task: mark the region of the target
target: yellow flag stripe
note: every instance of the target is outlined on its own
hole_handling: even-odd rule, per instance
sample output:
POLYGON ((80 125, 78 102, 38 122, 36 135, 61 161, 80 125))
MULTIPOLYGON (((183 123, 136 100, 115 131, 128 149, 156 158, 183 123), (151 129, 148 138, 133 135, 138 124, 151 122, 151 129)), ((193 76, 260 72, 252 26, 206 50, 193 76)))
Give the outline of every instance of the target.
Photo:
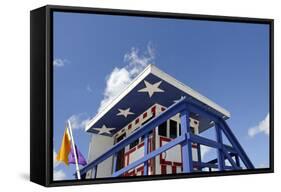
POLYGON ((56 158, 57 161, 61 161, 65 163, 67 166, 68 164, 68 156, 71 150, 70 135, 69 137, 68 129, 66 129, 63 136, 60 150, 59 151, 56 158))

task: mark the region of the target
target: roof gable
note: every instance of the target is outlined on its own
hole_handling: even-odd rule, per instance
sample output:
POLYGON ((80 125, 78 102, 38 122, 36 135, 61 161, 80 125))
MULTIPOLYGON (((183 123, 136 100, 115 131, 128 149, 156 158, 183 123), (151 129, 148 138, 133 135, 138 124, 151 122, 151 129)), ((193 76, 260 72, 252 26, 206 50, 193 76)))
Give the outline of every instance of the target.
MULTIPOLYGON (((199 103, 215 112, 223 117, 229 118, 230 114, 229 112, 206 97, 197 92, 159 69, 153 65, 149 65, 131 82, 125 90, 110 103, 86 125, 86 131, 96 133, 98 133, 97 129, 105 126, 109 128, 116 128, 111 131, 112 135, 125 126, 150 107, 156 103, 168 107, 183 96, 187 97, 194 101, 199 103)), ((205 130, 208 126, 206 121, 204 126, 203 118, 201 124, 205 130)))

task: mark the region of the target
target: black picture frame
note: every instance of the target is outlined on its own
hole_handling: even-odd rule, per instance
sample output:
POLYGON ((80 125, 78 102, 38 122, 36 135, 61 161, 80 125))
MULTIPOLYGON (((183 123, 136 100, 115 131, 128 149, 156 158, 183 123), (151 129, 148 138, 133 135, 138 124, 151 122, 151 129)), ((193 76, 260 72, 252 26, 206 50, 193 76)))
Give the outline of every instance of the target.
POLYGON ((274 173, 274 88, 273 76, 274 72, 274 19, 268 19, 253 18, 205 15, 201 15, 177 13, 157 12, 130 10, 124 10, 96 8, 48 5, 34 10, 30 11, 30 70, 31 78, 30 83, 31 87, 30 94, 30 124, 30 179, 31 181, 44 186, 58 186, 71 185, 92 184, 107 183, 126 182, 152 180, 204 177, 217 176, 254 174, 263 173, 274 173), (214 21, 247 23, 268 24, 270 27, 270 37, 269 41, 270 53, 269 67, 270 87, 269 97, 270 115, 270 155, 270 167, 266 168, 250 170, 204 173, 197 173, 170 175, 164 175, 112 178, 105 178, 85 180, 75 180, 53 181, 53 144, 52 140, 53 130, 53 102, 52 98, 53 92, 53 38, 52 34, 53 28, 53 11, 71 12, 76 13, 90 13, 110 15, 119 15, 164 18, 200 20, 214 21))

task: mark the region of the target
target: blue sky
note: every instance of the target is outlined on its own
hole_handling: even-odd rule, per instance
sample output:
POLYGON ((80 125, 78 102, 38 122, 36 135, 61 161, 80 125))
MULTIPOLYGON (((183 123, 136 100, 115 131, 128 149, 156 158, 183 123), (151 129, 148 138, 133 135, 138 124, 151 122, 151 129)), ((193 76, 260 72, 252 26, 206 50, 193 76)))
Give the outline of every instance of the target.
MULTIPOLYGON (((230 111, 232 117, 227 121, 256 167, 269 165, 269 138, 267 133, 268 123, 266 117, 269 111, 269 26, 262 24, 254 24, 219 22, 146 18, 137 17, 97 15, 93 14, 63 13, 55 12, 54 17, 54 149, 58 153, 67 118, 71 119, 74 125, 73 135, 76 143, 83 154, 87 158, 90 134, 86 133, 83 126, 88 118, 92 117, 96 114, 104 95, 108 80, 114 68, 127 70, 131 63, 136 62, 152 63, 175 78, 196 90, 230 111), (131 57, 124 59, 126 55, 131 57)), ((67 167, 63 164, 56 164, 55 171, 57 178, 73 179, 72 175, 75 171, 74 164, 67 167)))

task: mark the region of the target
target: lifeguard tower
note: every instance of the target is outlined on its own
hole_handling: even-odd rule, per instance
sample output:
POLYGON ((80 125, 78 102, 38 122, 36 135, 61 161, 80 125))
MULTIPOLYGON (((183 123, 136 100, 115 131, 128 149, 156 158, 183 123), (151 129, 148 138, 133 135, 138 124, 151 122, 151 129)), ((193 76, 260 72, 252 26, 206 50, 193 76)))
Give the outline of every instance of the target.
POLYGON ((153 175, 187 173, 205 171, 221 171, 245 169, 254 169, 253 165, 226 122, 230 116, 229 112, 209 99, 165 73, 153 65, 148 65, 128 86, 123 92, 90 121, 86 127, 86 131, 93 134, 89 145, 88 164, 80 170, 83 178, 125 177, 145 175, 153 175), (203 162, 201 158, 201 149, 202 145, 217 149, 217 157, 211 161, 203 162), (215 129, 216 139, 212 140, 198 135, 210 128, 215 129), (228 141, 227 146, 223 140, 223 133, 228 141))

